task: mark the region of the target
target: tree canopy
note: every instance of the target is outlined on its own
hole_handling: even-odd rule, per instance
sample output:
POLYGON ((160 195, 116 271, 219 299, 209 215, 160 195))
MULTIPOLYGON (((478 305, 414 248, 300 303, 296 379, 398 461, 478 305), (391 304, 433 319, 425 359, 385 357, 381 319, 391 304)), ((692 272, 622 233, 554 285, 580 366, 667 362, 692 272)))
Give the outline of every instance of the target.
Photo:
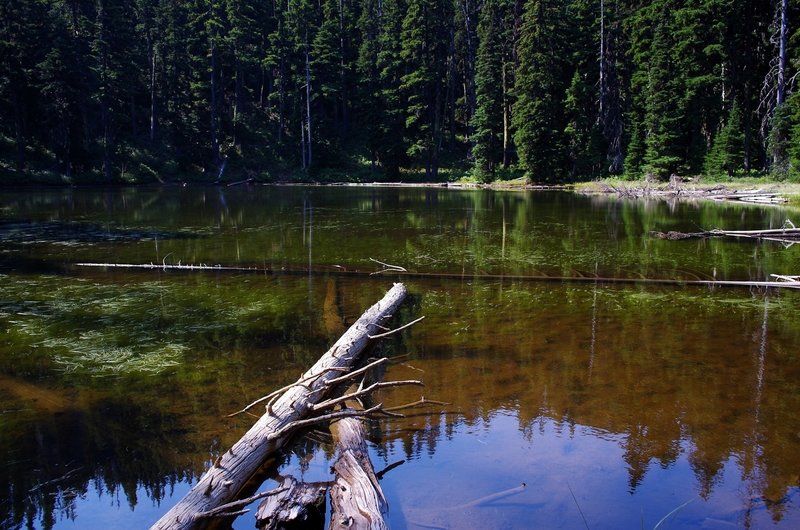
POLYGON ((40 175, 114 182, 142 182, 204 175, 209 182, 230 175, 275 179, 301 175, 315 180, 332 171, 370 179, 415 178, 440 181, 443 168, 457 168, 485 181, 516 173, 538 182, 564 182, 612 175, 668 177, 704 173, 726 176, 769 170, 782 179, 800 176, 800 97, 795 95, 795 76, 800 70, 800 52, 794 48, 800 37, 800 1, 776 0, 337 0, 269 2, 242 0, 3 0, 0 8, 0 179, 17 184, 40 175))

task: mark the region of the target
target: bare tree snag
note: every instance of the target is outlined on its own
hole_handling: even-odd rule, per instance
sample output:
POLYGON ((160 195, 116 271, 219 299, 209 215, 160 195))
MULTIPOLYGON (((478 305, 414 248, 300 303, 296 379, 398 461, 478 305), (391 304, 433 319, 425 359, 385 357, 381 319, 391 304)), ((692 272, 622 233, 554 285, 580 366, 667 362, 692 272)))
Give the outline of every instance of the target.
POLYGON ((369 458, 362 421, 355 418, 344 418, 331 424, 331 428, 340 455, 333 467, 335 475, 335 481, 330 490, 331 506, 331 515, 330 530, 346 529, 351 530, 388 530, 388 505, 369 458))
POLYGON ((200 528, 207 519, 197 515, 212 511, 217 507, 234 500, 267 458, 283 446, 300 424, 299 420, 307 418, 316 404, 324 399, 331 386, 329 382, 339 376, 342 369, 350 369, 370 341, 369 334, 394 313, 407 294, 404 284, 396 283, 381 300, 366 311, 362 315, 295 385, 288 389, 271 404, 267 411, 240 440, 221 456, 192 489, 152 526, 150 530, 187 530, 200 528))

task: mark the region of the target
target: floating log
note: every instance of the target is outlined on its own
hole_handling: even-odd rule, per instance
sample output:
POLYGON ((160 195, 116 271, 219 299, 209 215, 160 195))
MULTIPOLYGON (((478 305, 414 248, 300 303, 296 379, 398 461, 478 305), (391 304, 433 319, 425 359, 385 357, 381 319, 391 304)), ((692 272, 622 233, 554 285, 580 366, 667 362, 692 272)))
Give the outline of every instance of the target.
MULTIPOLYGON (((733 280, 727 281, 672 278, 612 277, 603 277, 595 275, 568 276, 536 274, 525 275, 515 274, 487 274, 407 271, 391 273, 397 277, 424 280, 486 280, 548 282, 563 282, 605 284, 662 285, 728 287, 767 287, 800 288, 800 282, 738 281, 733 280)), ((276 268, 256 266, 190 265, 126 264, 121 263, 75 263, 74 266, 79 267, 162 270, 214 272, 221 273, 257 273, 267 275, 283 275, 308 276, 313 275, 332 276, 367 277, 374 276, 373 272, 357 270, 349 270, 336 266, 332 268, 328 266, 291 268, 285 267, 276 268)), ((660 232, 650 232, 655 237, 659 237, 660 232)))
MULTIPOLYGON (((341 372, 350 370, 370 341, 369 335, 391 316, 406 296, 406 287, 397 282, 380 301, 367 310, 362 315, 318 361, 294 384, 267 406, 267 411, 240 440, 220 456, 194 487, 152 526, 150 530, 193 530, 201 527, 210 513, 218 516, 214 509, 235 499, 266 460, 285 444, 295 430, 311 421, 306 419, 323 399, 341 372)), ((331 418, 338 413, 327 414, 331 418)))
POLYGON ((790 223, 786 223, 792 225, 786 227, 775 229, 751 230, 726 230, 718 229, 696 232, 686 232, 670 231, 665 233, 656 231, 651 232, 651 236, 661 239, 675 240, 693 238, 729 237, 779 241, 791 243, 800 242, 800 229, 795 227, 790 223))

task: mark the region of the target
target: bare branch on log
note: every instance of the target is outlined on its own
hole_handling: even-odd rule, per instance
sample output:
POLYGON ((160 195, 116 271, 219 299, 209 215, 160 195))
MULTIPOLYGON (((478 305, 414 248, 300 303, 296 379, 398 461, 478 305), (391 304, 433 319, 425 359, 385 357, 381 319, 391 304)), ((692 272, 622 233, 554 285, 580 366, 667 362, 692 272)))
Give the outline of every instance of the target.
POLYGON ((269 491, 264 492, 236 501, 221 505, 211 510, 203 512, 199 512, 194 516, 197 518, 218 517, 222 517, 234 514, 239 515, 250 510, 244 510, 240 512, 227 512, 227 510, 244 506, 262 498, 276 495, 288 490, 290 488, 284 487, 279 487, 269 491))
POLYGON ((340 383, 345 382, 358 376, 368 371, 373 368, 378 366, 388 361, 389 358, 383 357, 359 369, 337 378, 329 380, 326 384, 329 386, 333 386, 340 383))
POLYGON ((375 473, 376 479, 380 480, 390 471, 398 467, 406 462, 405 460, 399 460, 389 465, 380 471, 375 473))
POLYGON ((372 273, 372 275, 376 275, 385 272, 409 272, 405 268, 397 265, 389 264, 372 258, 368 258, 372 261, 381 265, 384 266, 384 269, 372 273))
POLYGON ((267 439, 276 439, 281 437, 288 433, 301 428, 338 419, 365 416, 382 411, 382 404, 380 404, 365 410, 356 410, 348 409, 306 419, 302 420, 297 420, 285 426, 279 431, 270 434, 267 439))
POLYGON ((425 315, 419 318, 400 327, 390 331, 376 335, 368 335, 369 338, 372 339, 382 338, 391 335, 409 327, 419 322, 425 318, 425 315))
POLYGON ((368 387, 337 398, 333 398, 316 404, 312 406, 312 410, 316 412, 317 411, 327 409, 343 403, 349 400, 357 399, 370 393, 377 389, 390 387, 410 385, 415 385, 424 386, 422 382, 418 380, 406 380, 402 381, 376 382, 368 387))
MULTIPOLYGON (((302 385, 319 377, 322 374, 311 374, 291 384, 285 386, 273 392, 254 401, 238 411, 227 415, 227 417, 232 417, 247 411, 256 405, 265 401, 271 400, 278 397, 285 392, 298 385, 302 385)), ((333 371, 342 372, 346 372, 346 369, 332 367, 325 370, 325 372, 333 371)))
POLYGON ((412 408, 420 406, 429 405, 434 405, 447 406, 452 404, 450 403, 439 401, 429 400, 424 397, 423 396, 420 400, 402 405, 392 407, 384 408, 382 412, 390 412, 412 408))

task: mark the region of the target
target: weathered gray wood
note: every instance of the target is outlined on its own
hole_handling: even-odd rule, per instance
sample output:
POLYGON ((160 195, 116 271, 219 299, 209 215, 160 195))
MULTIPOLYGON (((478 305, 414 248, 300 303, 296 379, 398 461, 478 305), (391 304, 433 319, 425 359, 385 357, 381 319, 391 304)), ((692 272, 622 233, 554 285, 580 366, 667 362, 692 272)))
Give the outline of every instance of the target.
POLYGON ((344 418, 331 424, 331 428, 339 453, 338 459, 334 465, 335 481, 330 489, 331 507, 330 530, 388 530, 388 504, 385 498, 369 458, 362 421, 355 418, 344 418))
POLYGON ((256 513, 256 527, 260 530, 277 530, 287 528, 311 528, 315 526, 322 528, 324 524, 325 508, 325 496, 329 483, 310 483, 300 482, 289 476, 281 480, 280 493, 268 497, 261 502, 256 513), (318 521, 318 525, 313 524, 318 521))
POLYGON ((650 233, 655 237, 661 239, 677 239, 698 238, 721 237, 732 237, 758 239, 765 239, 791 241, 800 241, 800 229, 796 228, 780 228, 778 229, 750 230, 728 230, 716 229, 698 232, 690 232, 686 233, 674 231, 664 233, 656 231, 650 233))
POLYGON ((397 283, 381 300, 366 311, 317 362, 314 366, 299 379, 302 383, 290 388, 276 400, 269 411, 260 418, 247 433, 217 460, 192 489, 152 526, 150 530, 187 530, 201 528, 206 521, 196 515, 233 500, 265 461, 287 441, 291 434, 293 423, 308 416, 314 404, 324 398, 328 388, 326 382, 341 375, 339 369, 350 369, 370 341, 368 335, 379 329, 377 325, 382 323, 393 314, 406 295, 404 284, 397 283))

